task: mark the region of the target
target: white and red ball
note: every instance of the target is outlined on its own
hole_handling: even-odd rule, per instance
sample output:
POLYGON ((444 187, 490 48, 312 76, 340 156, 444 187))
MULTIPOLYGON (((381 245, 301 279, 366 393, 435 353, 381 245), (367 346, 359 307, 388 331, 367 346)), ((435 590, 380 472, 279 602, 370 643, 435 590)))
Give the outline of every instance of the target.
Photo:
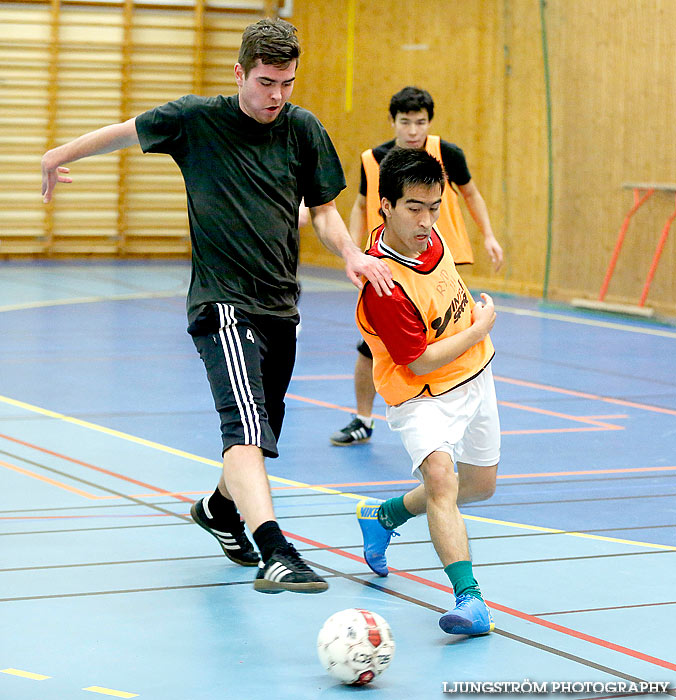
POLYGON ((317 641, 317 648, 320 661, 328 673, 345 684, 364 685, 370 682, 389 666, 395 650, 395 644, 389 624, 377 613, 361 609, 348 609, 335 613, 328 618, 319 633, 317 641))

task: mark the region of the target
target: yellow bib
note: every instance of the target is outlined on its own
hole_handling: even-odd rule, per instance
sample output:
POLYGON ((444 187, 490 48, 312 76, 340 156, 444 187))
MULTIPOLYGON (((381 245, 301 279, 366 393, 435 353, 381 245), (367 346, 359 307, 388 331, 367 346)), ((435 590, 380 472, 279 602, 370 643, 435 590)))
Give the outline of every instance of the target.
MULTIPOLYGON (((447 181, 443 192, 439 218, 437 222, 437 227, 448 243, 455 262, 459 264, 475 262, 456 193, 447 181)), ((382 218, 378 212, 380 208, 379 187, 379 166, 371 149, 362 153, 361 157, 367 182, 366 208, 367 218, 367 230, 372 233, 382 222, 382 218)), ((426 151, 442 163, 440 144, 441 140, 439 136, 433 135, 428 135, 425 147, 426 151)), ((367 251, 371 246, 373 237, 369 236, 367 251)))

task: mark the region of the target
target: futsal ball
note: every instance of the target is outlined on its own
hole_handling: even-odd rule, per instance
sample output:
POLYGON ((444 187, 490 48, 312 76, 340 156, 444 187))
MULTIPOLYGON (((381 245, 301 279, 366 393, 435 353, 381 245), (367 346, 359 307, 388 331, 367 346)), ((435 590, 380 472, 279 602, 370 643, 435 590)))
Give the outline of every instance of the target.
POLYGON ((326 620, 318 635, 317 648, 320 661, 328 673, 345 684, 356 685, 364 685, 370 682, 388 667, 394 654, 395 645, 389 625, 381 616, 376 613, 361 609, 347 609, 335 613, 326 620))

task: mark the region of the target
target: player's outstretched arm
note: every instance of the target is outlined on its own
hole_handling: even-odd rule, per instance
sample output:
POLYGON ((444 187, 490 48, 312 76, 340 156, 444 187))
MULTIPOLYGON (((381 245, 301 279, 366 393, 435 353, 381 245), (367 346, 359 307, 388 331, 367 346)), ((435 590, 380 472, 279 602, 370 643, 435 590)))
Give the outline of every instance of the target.
POLYGON ((139 143, 134 118, 121 123, 107 126, 79 137, 72 141, 47 151, 42 157, 42 196, 45 203, 50 202, 56 183, 72 183, 72 178, 68 176, 69 170, 62 165, 90 156, 107 153, 134 145, 139 143))
POLYGON ((340 215, 337 210, 334 201, 326 204, 310 208, 313 225, 318 236, 322 242, 331 252, 342 257, 345 262, 347 276, 354 285, 360 289, 363 287, 362 276, 371 282, 378 296, 391 295, 390 289, 394 287, 391 272, 388 266, 382 261, 362 253, 352 240, 340 215))
POLYGON ((485 201, 472 179, 467 184, 459 187, 471 216, 481 231, 484 237, 484 246, 494 266, 495 272, 499 271, 503 263, 504 257, 503 251, 493 232, 485 201))
POLYGON ((408 364, 408 368, 415 374, 419 376, 428 374, 452 362, 474 345, 483 340, 492 328, 496 319, 496 314, 493 299, 487 294, 481 293, 482 302, 478 302, 472 309, 472 325, 461 332, 428 345, 424 352, 416 360, 408 364))
POLYGON ((364 241, 367 231, 366 197, 359 192, 356 198, 350 213, 349 232, 356 246, 362 249, 364 245, 364 241))

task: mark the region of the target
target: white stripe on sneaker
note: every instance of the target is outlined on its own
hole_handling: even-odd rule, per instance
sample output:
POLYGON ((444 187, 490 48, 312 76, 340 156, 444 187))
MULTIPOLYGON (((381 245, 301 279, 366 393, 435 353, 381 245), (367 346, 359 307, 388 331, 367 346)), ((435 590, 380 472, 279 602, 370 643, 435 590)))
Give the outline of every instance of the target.
POLYGON ((280 582, 282 578, 288 574, 292 573, 288 568, 279 562, 275 562, 268 570, 265 574, 264 578, 272 582, 280 582))
POLYGON ((213 519, 213 517, 209 508, 208 509, 208 504, 209 498, 212 496, 209 496, 203 499, 202 500, 202 506, 208 519, 213 519))

